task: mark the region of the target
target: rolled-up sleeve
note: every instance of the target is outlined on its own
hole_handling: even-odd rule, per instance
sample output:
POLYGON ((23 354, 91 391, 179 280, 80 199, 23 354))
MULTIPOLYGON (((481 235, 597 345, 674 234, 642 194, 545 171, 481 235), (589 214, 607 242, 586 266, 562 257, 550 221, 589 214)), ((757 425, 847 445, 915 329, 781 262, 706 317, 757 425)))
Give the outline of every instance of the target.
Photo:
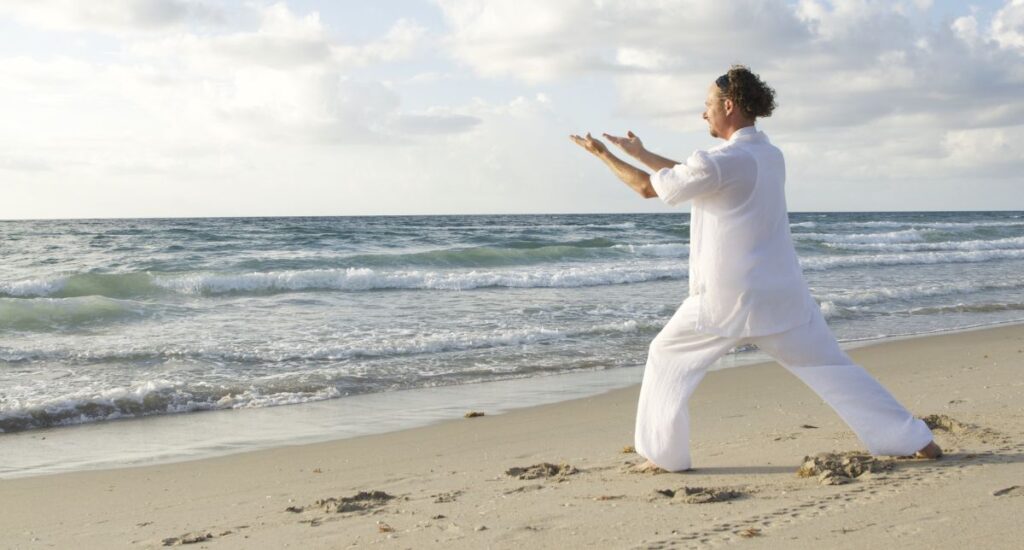
POLYGON ((664 168, 652 174, 650 178, 652 186, 659 197, 666 203, 673 206, 703 194, 716 191, 721 187, 721 176, 719 168, 715 160, 705 151, 697 150, 684 162, 669 168, 664 168))

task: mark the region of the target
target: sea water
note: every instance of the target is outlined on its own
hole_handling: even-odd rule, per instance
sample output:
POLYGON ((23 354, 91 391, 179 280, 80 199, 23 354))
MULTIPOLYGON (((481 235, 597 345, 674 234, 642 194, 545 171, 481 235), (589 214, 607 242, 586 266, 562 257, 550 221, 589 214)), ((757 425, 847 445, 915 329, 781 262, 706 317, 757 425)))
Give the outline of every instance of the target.
MULTIPOLYGON (((67 220, 0 221, 0 432, 0 441, 16 432, 131 417, 151 417, 206 410, 254 408, 348 399, 360 395, 409 395, 393 390, 464 385, 571 372, 601 373, 643 365, 648 343, 687 295, 688 214, 657 214, 67 220)), ((792 213, 791 230, 806 278, 834 333, 843 342, 952 330, 1024 320, 1024 213, 1002 212, 856 213, 792 213)))

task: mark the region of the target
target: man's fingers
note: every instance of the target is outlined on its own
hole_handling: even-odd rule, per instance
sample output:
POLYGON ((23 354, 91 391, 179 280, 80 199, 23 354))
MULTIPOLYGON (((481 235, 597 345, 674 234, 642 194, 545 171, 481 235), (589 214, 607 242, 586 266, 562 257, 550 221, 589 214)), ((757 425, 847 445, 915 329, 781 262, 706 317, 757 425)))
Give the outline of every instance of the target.
POLYGON ((624 143, 625 143, 625 139, 621 137, 615 136, 605 133, 602 135, 611 142, 619 147, 623 147, 624 143))
POLYGON ((571 135, 569 136, 571 140, 591 153, 597 154, 598 148, 598 141, 591 137, 589 133, 584 137, 577 135, 571 135))
POLYGON ((636 136, 631 130, 627 132, 627 136, 630 138, 636 138, 636 136))

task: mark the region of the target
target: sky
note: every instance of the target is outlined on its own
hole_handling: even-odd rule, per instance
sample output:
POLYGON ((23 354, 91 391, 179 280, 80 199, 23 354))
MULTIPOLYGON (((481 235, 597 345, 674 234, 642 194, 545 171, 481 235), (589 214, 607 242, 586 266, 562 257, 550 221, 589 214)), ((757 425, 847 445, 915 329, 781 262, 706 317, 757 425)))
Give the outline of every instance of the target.
POLYGON ((1024 0, 995 0, 973 3, 937 0, 557 0, 293 0, 276 2, 192 0, 0 0, 0 219, 147 217, 672 212, 658 200, 643 200, 567 137, 574 133, 637 133, 650 151, 678 160, 721 143, 709 135, 701 116, 707 86, 734 63, 746 64, 778 92, 776 113, 756 123, 785 154, 790 211, 1024 210, 1024 0))

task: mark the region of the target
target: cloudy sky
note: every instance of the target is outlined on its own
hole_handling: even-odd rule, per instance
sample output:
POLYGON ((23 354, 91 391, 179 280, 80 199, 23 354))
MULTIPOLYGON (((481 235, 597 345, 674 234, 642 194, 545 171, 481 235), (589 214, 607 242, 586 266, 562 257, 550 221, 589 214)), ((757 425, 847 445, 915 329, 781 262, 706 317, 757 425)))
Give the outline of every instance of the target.
POLYGON ((0 0, 0 219, 40 218, 668 211, 659 202, 640 199, 566 138, 569 133, 634 130, 652 150, 677 160, 716 144, 700 118, 706 86, 733 63, 747 64, 778 91, 776 114, 758 123, 787 154, 789 206, 793 211, 1024 209, 1024 0, 959 1, 779 0, 437 0, 237 2, 206 0, 0 0))

